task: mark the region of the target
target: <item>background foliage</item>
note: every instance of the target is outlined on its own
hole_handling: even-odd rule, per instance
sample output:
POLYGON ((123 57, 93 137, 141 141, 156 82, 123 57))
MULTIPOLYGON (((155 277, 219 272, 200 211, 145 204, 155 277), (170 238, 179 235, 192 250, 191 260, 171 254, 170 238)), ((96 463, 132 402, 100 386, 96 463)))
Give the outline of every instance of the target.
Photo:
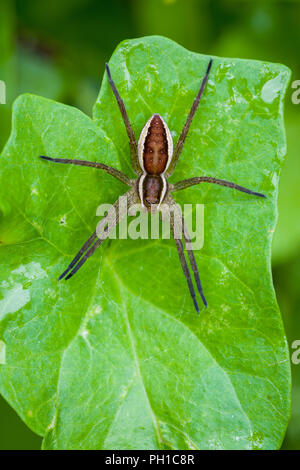
MULTIPOLYGON (((292 81, 300 78, 299 36, 300 6, 298 2, 255 1, 251 2, 237 1, 159 0, 113 0, 109 2, 92 0, 54 0, 50 2, 37 0, 2 0, 0 4, 0 79, 7 81, 7 106, 0 105, 0 120, 1 124, 0 145, 1 149, 10 133, 10 115, 12 102, 21 92, 31 92, 76 106, 90 116, 97 95, 105 61, 109 58, 117 44, 123 39, 152 34, 165 35, 194 51, 221 56, 251 58, 283 63, 289 66, 293 72, 292 81)), ((298 179, 300 164, 298 156, 298 139, 300 120, 300 107, 291 103, 292 88, 286 102, 286 120, 288 144, 288 158, 282 174, 279 196, 279 220, 274 239, 273 254, 273 272, 276 290, 290 344, 300 337, 300 323, 297 315, 300 305, 300 222, 299 213, 300 199, 298 179)), ((0 412, 0 448, 40 448, 40 440, 27 429, 11 409, 2 400, 0 412)), ((293 379, 293 413, 284 444, 285 448, 300 449, 300 365, 292 367, 293 379)))

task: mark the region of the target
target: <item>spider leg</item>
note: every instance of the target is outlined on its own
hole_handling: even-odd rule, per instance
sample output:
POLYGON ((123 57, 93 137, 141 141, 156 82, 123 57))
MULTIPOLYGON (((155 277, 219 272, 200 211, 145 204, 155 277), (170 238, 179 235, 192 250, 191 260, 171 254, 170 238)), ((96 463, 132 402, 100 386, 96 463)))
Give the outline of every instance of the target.
POLYGON ((59 276, 58 281, 59 281, 64 278, 67 274, 75 265, 81 257, 83 254, 90 246, 95 240, 97 237, 96 231, 95 231, 84 244, 80 250, 69 265, 68 266, 66 270, 59 276))
POLYGON ((193 250, 189 247, 191 243, 191 240, 187 230, 187 229, 183 216, 182 218, 182 231, 185 241, 185 246, 187 251, 191 266, 193 271, 196 284, 200 295, 204 305, 207 309, 207 302, 203 292, 198 269, 195 258, 193 250))
POLYGON ((176 145, 168 172, 167 171, 167 176, 170 176, 173 172, 176 166, 184 144, 187 135, 191 124, 199 104, 202 95, 208 80, 209 75, 213 60, 210 59, 206 72, 197 95, 193 103, 186 121, 176 145))
POLYGON ((137 174, 141 174, 141 169, 139 164, 137 146, 137 142, 126 110, 125 105, 122 99, 112 78, 109 66, 106 62, 105 66, 109 82, 115 97, 121 113, 125 126, 129 140, 131 156, 132 165, 134 170, 137 174))
POLYGON ((67 268, 57 280, 61 280, 63 277, 66 280, 70 279, 93 254, 109 235, 113 229, 117 226, 119 222, 127 213, 127 205, 120 205, 120 199, 126 197, 129 205, 135 202, 135 192, 131 190, 124 195, 120 197, 108 211, 107 215, 102 219, 98 226, 96 231, 94 232, 83 246, 67 268))
MULTIPOLYGON (((65 280, 67 280, 71 278, 80 268, 95 251, 102 243, 107 237, 106 237, 102 239, 98 239, 85 254, 72 270, 69 273, 65 278, 65 280)), ((106 231, 108 237, 108 231, 106 231)))
POLYGON ((187 262, 185 257, 183 244, 181 239, 176 238, 175 231, 176 233, 177 228, 176 226, 178 219, 173 216, 173 213, 170 219, 171 232, 176 244, 177 249, 182 269, 186 278, 189 290, 196 310, 199 315, 199 309, 194 288, 190 274, 187 262))
POLYGON ((72 164, 76 165, 85 166, 101 169, 113 176, 120 181, 125 184, 129 186, 132 186, 132 182, 130 178, 120 171, 112 167, 106 165, 102 163, 86 161, 74 159, 57 158, 53 158, 45 156, 40 156, 40 158, 49 161, 57 163, 72 164))
POLYGON ((229 187, 248 194, 264 198, 268 197, 261 193, 255 192, 251 190, 228 181, 211 177, 207 177, 203 176, 204 177, 196 177, 180 181, 174 184, 171 190, 174 191, 178 191, 200 183, 205 182, 217 184, 223 186, 229 187))

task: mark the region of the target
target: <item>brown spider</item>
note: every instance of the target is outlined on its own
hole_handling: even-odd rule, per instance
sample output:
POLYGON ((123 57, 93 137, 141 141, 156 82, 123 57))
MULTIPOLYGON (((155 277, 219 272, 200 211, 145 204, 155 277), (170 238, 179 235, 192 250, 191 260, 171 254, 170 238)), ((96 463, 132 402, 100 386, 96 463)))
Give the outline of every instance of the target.
MULTIPOLYGON (((132 166, 139 178, 131 179, 118 170, 101 163, 70 159, 52 158, 40 155, 40 158, 54 162, 87 166, 102 169, 131 188, 125 195, 129 204, 129 209, 138 202, 150 212, 160 209, 162 202, 172 209, 177 205, 170 192, 178 191, 203 182, 207 182, 229 187, 255 196, 266 197, 265 195, 255 192, 231 182, 206 176, 195 177, 180 181, 174 184, 168 184, 168 177, 172 175, 180 155, 189 129, 207 82, 212 64, 211 58, 197 95, 193 103, 186 121, 174 150, 170 130, 160 115, 154 114, 148 121, 144 127, 137 142, 123 102, 112 78, 108 64, 105 64, 109 82, 118 104, 125 125, 129 140, 132 166)), ((122 212, 119 205, 120 197, 102 220, 102 233, 94 232, 86 242, 64 272, 60 276, 58 280, 71 278, 102 243, 108 236, 111 231, 127 213, 127 209, 122 212), (108 221, 112 216, 114 211, 115 216, 112 224, 108 227, 108 221)), ((174 216, 170 218, 171 232, 176 243, 181 264, 196 311, 200 313, 189 269, 184 252, 184 246, 181 239, 183 234, 186 249, 194 275, 197 288, 206 308, 207 303, 203 293, 199 275, 193 251, 190 247, 191 242, 181 211, 179 219, 174 216), (175 237, 175 230, 180 226, 180 237, 175 237)))

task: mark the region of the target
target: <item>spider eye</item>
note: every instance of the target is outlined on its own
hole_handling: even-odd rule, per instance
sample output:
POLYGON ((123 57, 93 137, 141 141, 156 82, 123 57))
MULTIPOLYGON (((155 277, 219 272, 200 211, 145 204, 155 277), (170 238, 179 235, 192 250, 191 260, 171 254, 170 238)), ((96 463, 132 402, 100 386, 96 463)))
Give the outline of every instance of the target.
POLYGON ((151 148, 147 151, 149 151, 149 153, 153 153, 153 150, 151 148))

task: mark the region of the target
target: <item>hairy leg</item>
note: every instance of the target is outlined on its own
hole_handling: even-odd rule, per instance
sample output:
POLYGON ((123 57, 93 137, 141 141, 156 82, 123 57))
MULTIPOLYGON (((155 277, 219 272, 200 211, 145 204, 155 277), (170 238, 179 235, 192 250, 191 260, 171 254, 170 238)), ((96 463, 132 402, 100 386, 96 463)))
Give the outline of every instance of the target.
POLYGON ((200 295, 204 305, 207 309, 207 302, 203 292, 198 269, 195 258, 194 253, 191 247, 191 241, 183 216, 182 219, 182 231, 185 241, 185 246, 187 251, 191 266, 193 271, 196 284, 200 295))
POLYGON ((203 176, 204 177, 195 177, 180 181, 176 183, 171 187, 171 191, 177 191, 205 182, 212 183, 231 188, 235 189, 239 191, 244 192, 248 194, 264 198, 267 198, 264 194, 256 192, 228 181, 211 177, 207 177, 203 176))
POLYGON ((206 72, 199 90, 197 95, 193 103, 186 121, 174 150, 173 157, 169 168, 167 172, 167 176, 170 176, 173 172, 176 166, 184 144, 187 135, 191 124, 199 104, 202 95, 208 80, 209 75, 212 64, 212 59, 210 59, 206 72))
POLYGON ((136 173, 139 174, 141 173, 141 170, 138 159, 137 142, 126 110, 125 105, 122 99, 112 78, 111 74, 110 69, 107 63, 105 65, 108 78, 111 87, 118 104, 125 126, 129 140, 130 149, 131 153, 131 159, 133 168, 136 173))
POLYGON ((71 164, 90 167, 97 168, 102 170, 109 174, 128 186, 132 186, 133 184, 132 180, 120 171, 114 168, 101 163, 74 159, 57 158, 53 158, 45 156, 40 156, 42 159, 56 163, 71 164))
POLYGON ((136 203, 136 194, 135 190, 131 190, 119 198, 109 210, 107 214, 98 225, 96 230, 85 243, 69 265, 59 278, 58 280, 64 278, 66 280, 72 277, 103 242, 108 237, 111 232, 118 224, 121 219, 126 216, 128 207, 123 204, 119 204, 121 199, 122 198, 127 197, 128 205, 136 203))
POLYGON ((59 276, 58 281, 59 281, 64 278, 73 267, 78 261, 81 257, 94 242, 96 240, 97 236, 96 231, 95 231, 84 244, 81 248, 80 250, 69 265, 68 266, 64 272, 59 276))
POLYGON ((175 241, 182 269, 186 278, 190 294, 192 298, 194 305, 195 309, 199 315, 199 309, 194 288, 190 274, 187 262, 185 257, 183 245, 182 240, 175 237, 175 233, 176 229, 174 225, 176 224, 176 220, 172 216, 171 219, 171 232, 175 241))

